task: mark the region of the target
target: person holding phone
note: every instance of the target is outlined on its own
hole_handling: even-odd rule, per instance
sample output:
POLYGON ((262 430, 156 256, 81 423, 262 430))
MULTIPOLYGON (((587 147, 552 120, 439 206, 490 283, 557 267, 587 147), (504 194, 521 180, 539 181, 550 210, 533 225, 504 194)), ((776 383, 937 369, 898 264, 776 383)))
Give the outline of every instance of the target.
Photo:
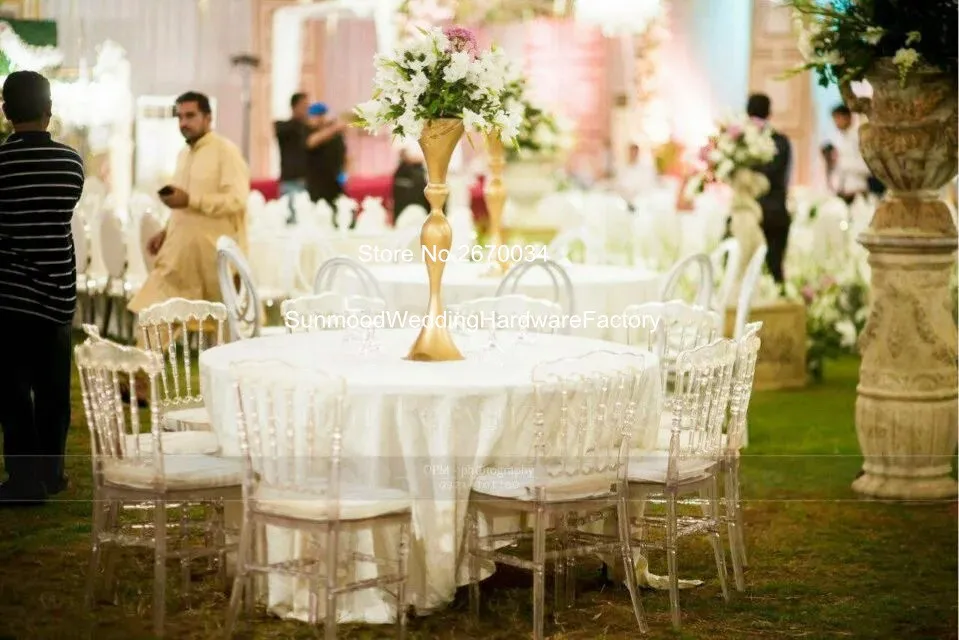
POLYGON ((343 135, 347 125, 344 121, 331 117, 327 105, 320 103, 315 103, 308 108, 312 130, 306 141, 308 158, 306 180, 307 189, 313 203, 323 199, 335 208, 335 202, 344 191, 340 178, 346 166, 346 147, 343 135))
POLYGON ((190 91, 178 97, 175 106, 181 132, 187 142, 178 158, 173 182, 159 190, 158 196, 172 211, 166 228, 149 240, 148 250, 157 257, 154 266, 140 290, 129 303, 129 310, 136 313, 154 304, 176 297, 194 300, 222 301, 217 272, 216 242, 220 236, 230 236, 246 251, 246 209, 250 186, 249 169, 240 151, 234 143, 211 130, 212 117, 209 99, 204 94, 190 91))

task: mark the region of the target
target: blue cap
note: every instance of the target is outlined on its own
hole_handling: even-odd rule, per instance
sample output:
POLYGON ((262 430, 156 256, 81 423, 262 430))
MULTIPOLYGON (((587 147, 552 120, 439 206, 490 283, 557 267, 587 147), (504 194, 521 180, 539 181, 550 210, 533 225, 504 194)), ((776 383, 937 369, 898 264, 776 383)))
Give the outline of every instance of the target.
POLYGON ((327 114, 328 108, 326 104, 318 102, 318 103, 312 103, 308 109, 308 115, 315 116, 321 116, 327 114))

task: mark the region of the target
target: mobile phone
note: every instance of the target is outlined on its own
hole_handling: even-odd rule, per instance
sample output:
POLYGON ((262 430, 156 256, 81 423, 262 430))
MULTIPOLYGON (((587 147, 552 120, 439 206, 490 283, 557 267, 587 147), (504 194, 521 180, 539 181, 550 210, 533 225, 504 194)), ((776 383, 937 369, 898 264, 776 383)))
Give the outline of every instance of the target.
POLYGON ((161 188, 157 193, 161 196, 166 196, 170 195, 174 192, 174 188, 172 186, 168 185, 161 188))

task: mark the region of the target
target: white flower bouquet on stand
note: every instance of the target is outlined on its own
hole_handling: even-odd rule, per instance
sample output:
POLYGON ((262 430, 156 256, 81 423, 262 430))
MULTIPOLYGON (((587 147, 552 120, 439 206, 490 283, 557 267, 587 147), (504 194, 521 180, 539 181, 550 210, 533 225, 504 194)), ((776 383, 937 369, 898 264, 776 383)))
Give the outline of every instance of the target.
POLYGON ((765 176, 754 169, 773 161, 777 152, 771 129, 763 126, 747 117, 743 116, 720 123, 718 133, 701 152, 701 159, 705 164, 705 169, 692 177, 687 184, 686 196, 690 198, 703 192, 707 184, 720 183, 730 185, 733 193, 730 208, 732 235, 739 241, 741 253, 740 274, 742 273, 755 251, 765 240, 761 230, 762 210, 757 199, 769 191, 769 183, 765 176))
POLYGON ((391 56, 377 56, 373 98, 356 107, 357 124, 374 133, 387 127, 395 137, 418 139, 426 160, 428 183, 425 193, 432 209, 421 231, 420 242, 429 280, 428 318, 406 358, 418 361, 446 361, 463 359, 441 317, 444 313, 440 292, 443 272, 452 244, 452 229, 442 211, 450 190, 446 184, 450 160, 465 130, 489 136, 495 133, 503 144, 513 145, 522 121, 522 112, 505 104, 506 87, 512 80, 512 67, 504 54, 496 48, 479 52, 473 32, 459 27, 423 30, 419 36, 401 44, 391 56))

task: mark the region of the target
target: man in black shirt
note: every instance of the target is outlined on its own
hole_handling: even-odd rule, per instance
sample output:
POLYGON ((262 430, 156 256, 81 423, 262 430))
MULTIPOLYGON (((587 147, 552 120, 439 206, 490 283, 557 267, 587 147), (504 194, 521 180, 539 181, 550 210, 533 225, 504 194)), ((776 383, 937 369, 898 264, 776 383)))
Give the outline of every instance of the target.
POLYGON ((281 196, 289 196, 290 200, 289 205, 290 213, 288 224, 295 223, 295 211, 292 199, 293 195, 306 190, 307 162, 307 139, 311 131, 307 113, 309 104, 306 93, 296 93, 290 99, 292 114, 291 120, 275 122, 275 130, 280 152, 280 177, 279 190, 281 196))
POLYGON ((4 460, 8 478, 0 488, 0 506, 38 504, 67 487, 63 467, 66 437, 70 421, 71 329, 76 303, 76 266, 71 221, 84 184, 83 163, 76 150, 52 140, 47 130, 53 110, 49 82, 37 72, 23 71, 10 74, 3 85, 3 111, 15 130, 0 147, 0 332, 8 338, 8 355, 0 369, 0 418, 4 439, 4 460))
MULTIPOLYGON (((787 199, 789 176, 791 165, 791 146, 787 137, 773 130, 772 136, 778 151, 772 161, 756 170, 766 176, 770 185, 769 191, 758 199, 763 212, 762 227, 767 243, 766 266, 776 282, 781 285, 784 281, 783 264, 791 220, 787 208, 787 199)), ((771 110, 771 102, 768 96, 761 94, 754 94, 749 97, 746 114, 767 128, 771 110)))
POLYGON ((340 176, 344 169, 346 158, 346 148, 343 132, 347 125, 343 122, 329 118, 327 105, 315 102, 308 110, 312 130, 306 141, 307 153, 307 161, 306 184, 311 200, 316 202, 322 199, 328 202, 331 207, 335 207, 335 202, 343 192, 340 176))

